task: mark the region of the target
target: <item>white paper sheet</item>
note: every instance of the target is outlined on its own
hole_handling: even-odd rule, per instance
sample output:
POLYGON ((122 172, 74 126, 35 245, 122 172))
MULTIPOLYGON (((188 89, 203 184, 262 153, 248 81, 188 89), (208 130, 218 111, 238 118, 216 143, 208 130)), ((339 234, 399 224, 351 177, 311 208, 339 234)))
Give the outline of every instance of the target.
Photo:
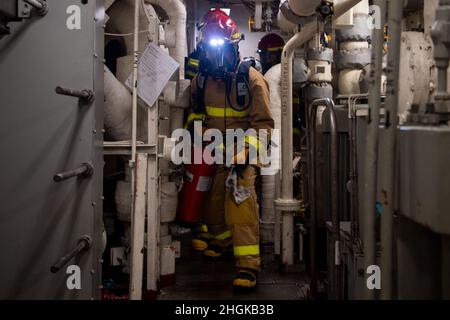
MULTIPOLYGON (((153 43, 149 43, 144 52, 141 56, 138 63, 138 97, 150 107, 155 103, 170 79, 179 66, 179 64, 162 49, 153 43)), ((133 71, 125 82, 126 85, 131 91, 133 86, 133 71)))

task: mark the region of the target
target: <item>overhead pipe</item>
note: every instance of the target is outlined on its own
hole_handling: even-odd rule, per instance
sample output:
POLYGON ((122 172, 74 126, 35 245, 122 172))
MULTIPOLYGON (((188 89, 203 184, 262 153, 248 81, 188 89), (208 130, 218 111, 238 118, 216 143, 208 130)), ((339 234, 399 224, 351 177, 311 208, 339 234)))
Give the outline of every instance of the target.
MULTIPOLYGON (((297 26, 297 25, 291 22, 282 14, 281 10, 279 10, 277 16, 277 22, 278 26, 281 30, 282 31, 289 34, 290 33, 294 31, 297 26)), ((281 0, 280 5, 282 5, 284 1, 288 1, 286 0, 281 0)))
POLYGON ((399 79, 402 26, 404 4, 403 0, 397 1, 389 1, 388 11, 389 41, 388 45, 389 49, 388 53, 387 70, 387 86, 385 108, 385 121, 384 130, 386 139, 381 146, 382 155, 385 157, 381 167, 381 171, 383 179, 382 186, 383 200, 382 198, 383 208, 381 219, 381 240, 382 252, 381 261, 382 279, 381 277, 382 286, 381 299, 392 299, 393 265, 393 220, 396 202, 395 185, 396 169, 395 171, 396 149, 396 136, 398 123, 399 79))
MULTIPOLYGON (((282 99, 282 153, 284 156, 282 159, 282 165, 281 198, 279 202, 288 203, 294 203, 297 201, 293 197, 293 141, 292 134, 293 130, 292 123, 292 96, 293 92, 292 75, 292 62, 294 50, 313 38, 317 31, 317 24, 315 20, 302 27, 286 44, 283 50, 281 59, 282 73, 282 81, 281 85, 282 99)), ((282 223, 282 263, 285 265, 293 265, 293 260, 294 234, 293 211, 289 209, 287 205, 283 205, 279 207, 283 214, 282 223)), ((336 19, 362 0, 347 0, 335 5, 335 16, 336 19)))
POLYGON ((289 7, 292 12, 299 16, 310 16, 314 14, 319 6, 321 4, 322 0, 305 0, 301 1, 295 0, 288 0, 289 7))

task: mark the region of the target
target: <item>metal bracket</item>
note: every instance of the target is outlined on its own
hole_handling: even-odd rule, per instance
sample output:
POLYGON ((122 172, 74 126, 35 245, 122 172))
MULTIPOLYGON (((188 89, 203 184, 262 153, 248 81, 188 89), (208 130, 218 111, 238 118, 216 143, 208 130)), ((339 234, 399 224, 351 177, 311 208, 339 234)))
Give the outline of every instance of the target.
POLYGON ((17 9, 17 16, 23 19, 32 17, 31 16, 32 6, 29 4, 24 0, 18 0, 17 9))
POLYGON ((43 16, 47 14, 48 10, 48 4, 43 0, 1 0, 0 5, 0 38, 4 35, 10 34, 10 30, 7 24, 12 21, 22 21, 22 19, 27 19, 31 18, 34 9, 37 14, 43 16))

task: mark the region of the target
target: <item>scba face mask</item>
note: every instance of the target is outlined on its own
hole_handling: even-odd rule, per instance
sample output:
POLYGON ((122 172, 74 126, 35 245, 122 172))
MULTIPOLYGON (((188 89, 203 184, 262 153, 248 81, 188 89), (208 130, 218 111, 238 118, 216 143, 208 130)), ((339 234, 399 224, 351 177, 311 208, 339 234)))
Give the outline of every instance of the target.
POLYGON ((233 73, 236 69, 238 58, 238 50, 236 45, 225 41, 219 38, 212 38, 208 43, 204 44, 205 60, 206 60, 208 73, 215 79, 224 79, 228 73, 233 73))

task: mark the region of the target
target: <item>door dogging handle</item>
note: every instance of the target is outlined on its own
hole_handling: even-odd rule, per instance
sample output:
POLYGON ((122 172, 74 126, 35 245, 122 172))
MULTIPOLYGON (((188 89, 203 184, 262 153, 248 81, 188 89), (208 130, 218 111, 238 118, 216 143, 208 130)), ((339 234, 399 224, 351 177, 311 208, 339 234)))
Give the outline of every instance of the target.
POLYGON ((92 244, 92 240, 90 236, 86 235, 84 235, 79 239, 77 244, 75 248, 70 251, 70 252, 61 258, 54 264, 52 265, 50 269, 52 273, 56 273, 57 272, 67 264, 70 260, 81 252, 89 250, 92 244))
POLYGON ((82 163, 78 168, 68 171, 59 173, 55 175, 54 175, 53 179, 55 182, 59 182, 75 177, 90 177, 93 173, 94 169, 92 165, 91 164, 86 162, 87 163, 82 163))
POLYGON ((94 93, 92 90, 86 89, 80 90, 68 88, 64 88, 64 87, 59 86, 54 89, 57 94, 69 96, 76 97, 88 103, 93 101, 94 99, 94 93))

